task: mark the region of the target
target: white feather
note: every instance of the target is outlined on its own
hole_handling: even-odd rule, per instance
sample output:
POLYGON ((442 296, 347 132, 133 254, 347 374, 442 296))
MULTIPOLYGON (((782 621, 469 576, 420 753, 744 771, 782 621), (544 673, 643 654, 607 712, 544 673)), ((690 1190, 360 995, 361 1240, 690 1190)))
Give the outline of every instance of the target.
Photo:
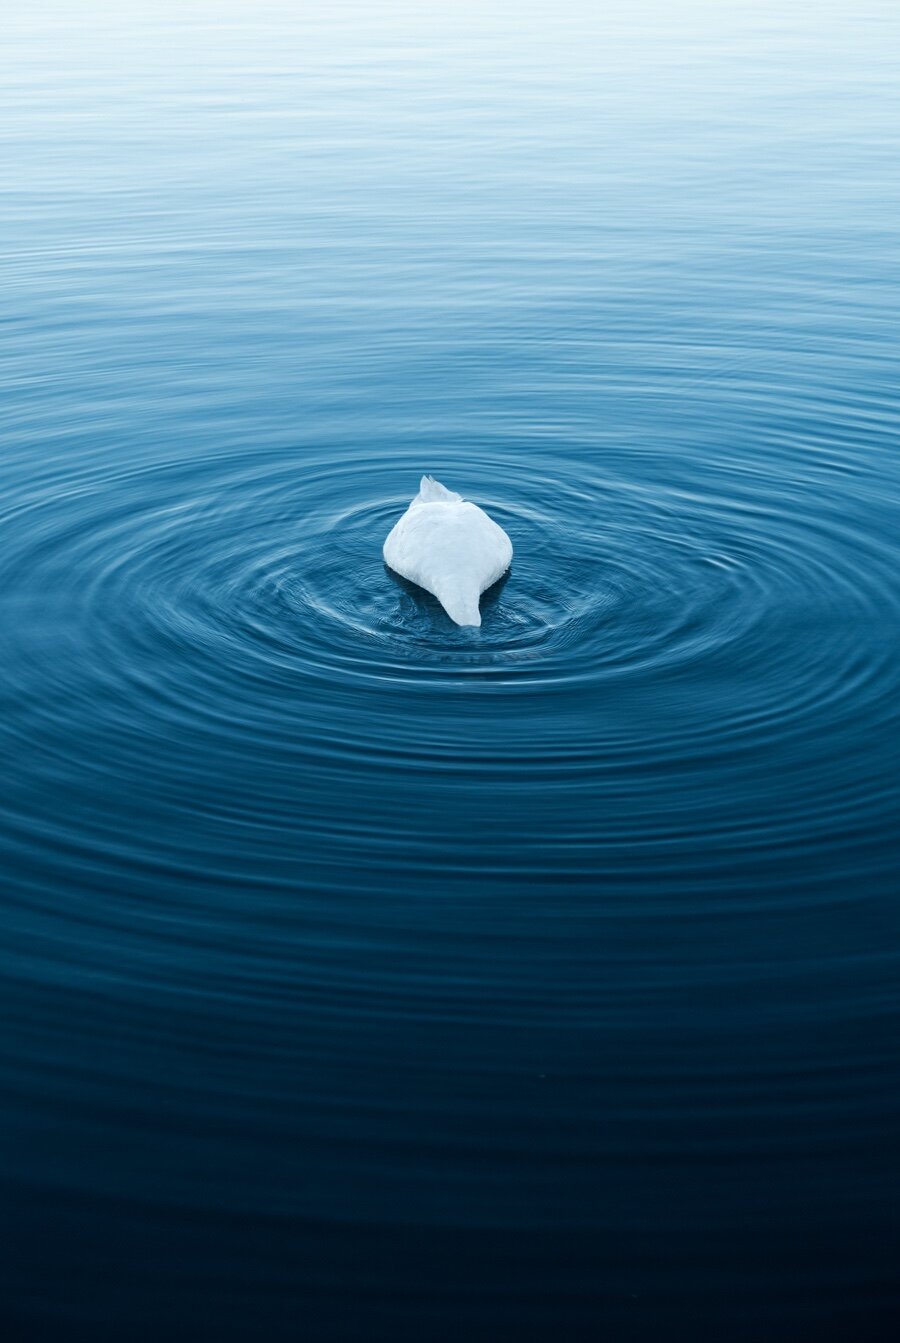
POLYGON ((386 539, 383 552, 386 564, 403 577, 433 594, 453 621, 459 625, 481 626, 479 603, 481 594, 501 577, 512 560, 512 546, 508 536, 481 508, 449 490, 429 476, 423 476, 418 493, 386 539))

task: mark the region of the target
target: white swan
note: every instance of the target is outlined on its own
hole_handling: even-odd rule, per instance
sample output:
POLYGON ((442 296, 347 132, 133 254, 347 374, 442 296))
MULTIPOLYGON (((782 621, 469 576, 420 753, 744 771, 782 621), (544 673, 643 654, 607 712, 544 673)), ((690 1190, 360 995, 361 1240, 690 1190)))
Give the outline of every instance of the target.
POLYGON ((403 577, 433 594, 457 625, 481 626, 479 600, 482 593, 503 575, 512 560, 512 545, 506 533, 477 506, 441 485, 430 476, 423 476, 418 493, 386 539, 383 552, 386 564, 403 577))

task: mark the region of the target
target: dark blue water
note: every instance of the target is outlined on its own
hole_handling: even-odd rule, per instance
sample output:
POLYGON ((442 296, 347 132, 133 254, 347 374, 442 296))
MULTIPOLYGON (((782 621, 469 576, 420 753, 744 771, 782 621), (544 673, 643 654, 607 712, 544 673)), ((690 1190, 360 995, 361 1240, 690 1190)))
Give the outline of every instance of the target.
POLYGON ((0 575, 2 1250, 0 1313, 10 1340, 302 1339, 314 1343, 564 1340, 888 1340, 899 1326, 900 1060, 900 13, 894 3, 407 6, 191 3, 22 7, 7 28, 0 96, 3 284, 0 575), (426 470, 486 507, 512 536, 516 557, 477 631, 454 628, 435 602, 386 572, 380 545, 426 470))

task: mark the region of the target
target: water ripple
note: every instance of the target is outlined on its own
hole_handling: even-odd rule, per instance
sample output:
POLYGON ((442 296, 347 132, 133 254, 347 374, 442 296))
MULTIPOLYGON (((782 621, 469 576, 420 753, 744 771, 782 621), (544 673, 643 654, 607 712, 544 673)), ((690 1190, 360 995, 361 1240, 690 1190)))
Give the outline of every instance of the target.
POLYGON ((897 918, 900 817, 900 409, 897 391, 898 13, 896 4, 707 6, 230 5, 121 5, 18 5, 0 54, 5 190, 0 529, 0 974, 5 1338, 119 1339, 366 1343, 690 1338, 892 1340, 896 1334, 897 918), (481 629, 457 629, 433 600, 385 570, 381 543, 427 470, 487 508, 513 538, 513 568, 484 599, 481 629))

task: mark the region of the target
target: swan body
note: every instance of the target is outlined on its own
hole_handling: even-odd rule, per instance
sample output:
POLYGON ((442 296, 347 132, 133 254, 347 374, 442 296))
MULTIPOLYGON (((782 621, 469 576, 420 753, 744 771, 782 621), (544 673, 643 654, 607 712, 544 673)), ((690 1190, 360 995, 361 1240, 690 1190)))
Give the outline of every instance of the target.
POLYGON ((460 626, 481 626, 479 603, 481 594, 501 577, 510 565, 513 551, 509 537, 481 508, 449 490, 429 476, 423 476, 418 493, 386 539, 383 552, 386 564, 404 578, 422 587, 435 596, 451 619, 460 626))

